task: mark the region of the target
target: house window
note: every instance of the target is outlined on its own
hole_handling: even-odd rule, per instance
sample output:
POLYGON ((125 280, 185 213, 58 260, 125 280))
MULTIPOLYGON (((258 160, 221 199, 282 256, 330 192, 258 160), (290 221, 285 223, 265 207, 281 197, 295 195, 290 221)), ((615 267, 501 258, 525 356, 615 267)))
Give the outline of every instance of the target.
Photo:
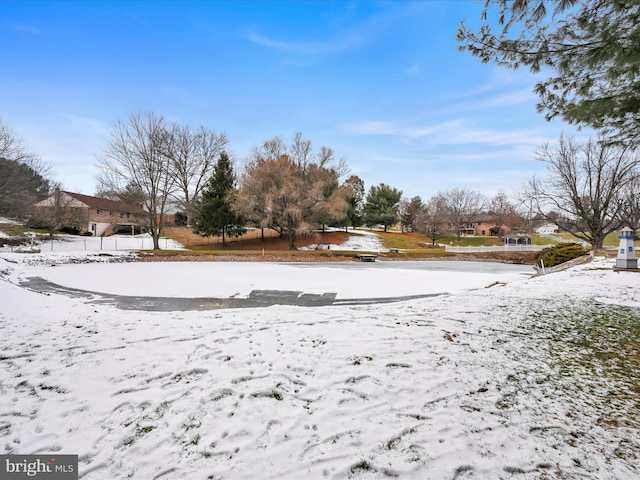
POLYGON ((99 216, 101 213, 101 209, 97 209, 96 212, 99 216))
POLYGON ((120 217, 121 219, 125 218, 125 216, 124 212, 122 212, 120 213, 120 217))
POLYGON ((111 210, 109 213, 109 216, 113 216, 114 214, 113 210, 112 212, 111 210))
POLYGON ((486 235, 486 231, 484 230, 483 229, 481 235, 484 236, 486 235))

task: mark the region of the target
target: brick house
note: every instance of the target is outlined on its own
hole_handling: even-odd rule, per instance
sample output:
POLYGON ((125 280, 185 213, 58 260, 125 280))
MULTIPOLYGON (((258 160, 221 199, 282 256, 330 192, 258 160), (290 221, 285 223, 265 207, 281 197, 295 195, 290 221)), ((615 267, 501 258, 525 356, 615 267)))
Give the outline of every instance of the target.
POLYGON ((56 190, 54 195, 34 205, 36 215, 46 219, 55 219, 56 229, 67 228, 77 229, 80 234, 90 233, 95 236, 110 235, 116 233, 140 233, 146 230, 146 226, 148 222, 148 213, 140 207, 130 205, 120 202, 66 191, 56 190))
POLYGON ((462 233, 466 235, 477 236, 499 236, 507 234, 510 232, 510 228, 504 224, 499 229, 492 216, 482 216, 477 221, 467 224, 462 233))

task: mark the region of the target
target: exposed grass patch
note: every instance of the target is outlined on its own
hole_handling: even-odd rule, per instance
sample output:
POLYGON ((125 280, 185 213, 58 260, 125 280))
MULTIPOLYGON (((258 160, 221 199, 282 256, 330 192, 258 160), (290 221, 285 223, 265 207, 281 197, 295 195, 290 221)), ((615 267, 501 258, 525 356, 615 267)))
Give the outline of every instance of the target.
POLYGON ((42 390, 46 390, 55 392, 56 393, 63 394, 67 391, 63 388, 58 386, 52 385, 40 384, 38 387, 42 390))
POLYGON ((0 231, 8 235, 13 236, 19 236, 24 235, 25 232, 30 230, 25 227, 25 226, 21 224, 7 223, 0 223, 0 231))
POLYGON ((23 236, 27 232, 34 232, 39 235, 45 235, 49 236, 49 230, 30 228, 23 224, 19 223, 0 223, 0 232, 6 233, 7 235, 14 236, 23 236))
POLYGON ((373 468, 371 464, 365 460, 362 460, 352 465, 349 470, 351 474, 354 474, 360 471, 367 472, 373 470, 373 468))
POLYGON ((640 429, 640 308, 596 304, 584 305, 567 306, 565 311, 541 312, 534 316, 530 328, 534 336, 546 341, 549 360, 557 375, 541 381, 559 389, 568 389, 566 398, 586 399, 592 407, 597 408, 604 422, 612 425, 625 424, 640 429))
POLYGON ((152 425, 142 427, 137 425, 134 434, 129 437, 123 441, 122 446, 128 447, 134 444, 136 440, 145 435, 149 433, 155 429, 155 426, 150 426, 152 425))
POLYGON ((278 391, 274 389, 269 391, 261 392, 257 392, 250 395, 255 398, 261 397, 266 398, 272 398, 276 400, 281 401, 284 399, 283 395, 278 391))

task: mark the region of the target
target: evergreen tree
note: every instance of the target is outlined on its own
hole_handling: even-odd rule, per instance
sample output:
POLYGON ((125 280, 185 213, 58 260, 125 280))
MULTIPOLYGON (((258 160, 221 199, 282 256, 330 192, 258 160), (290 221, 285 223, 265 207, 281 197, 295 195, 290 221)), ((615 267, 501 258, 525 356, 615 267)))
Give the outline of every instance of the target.
POLYGON ((366 202, 364 207, 365 221, 370 226, 381 224, 384 226, 385 233, 389 225, 395 225, 399 220, 398 210, 400 200, 403 192, 382 183, 377 186, 371 186, 366 198, 366 202))
POLYGON ((424 208, 423 202, 420 196, 416 196, 408 200, 403 200, 401 203, 401 223, 404 230, 411 231, 417 231, 417 226, 416 224, 421 213, 424 208))
POLYGON ((44 199, 48 196, 50 189, 50 181, 43 176, 26 163, 7 159, 0 157, 0 214, 11 216, 25 216, 29 211, 32 205, 37 202, 44 199))
POLYGON ((341 226, 357 228, 363 224, 364 209, 365 186, 364 181, 357 176, 353 175, 348 178, 344 183, 343 186, 345 190, 345 199, 347 204, 346 209, 345 216, 340 225, 341 226))
POLYGON ((240 236, 246 231, 243 220, 237 212, 234 206, 237 193, 236 178, 231 160, 226 153, 222 151, 216 164, 212 175, 202 193, 202 198, 197 202, 193 224, 193 231, 203 236, 222 236, 222 243, 226 247, 226 238, 240 236))
POLYGON ((476 31, 471 30, 463 22, 458 32, 458 40, 461 44, 460 49, 468 51, 485 62, 495 61, 499 65, 515 68, 526 65, 532 72, 549 71, 556 73, 552 77, 537 84, 535 89, 541 100, 537 108, 549 119, 559 116, 570 123, 596 128, 627 143, 637 143, 640 135, 640 2, 615 0, 486 0, 483 15, 484 24, 476 31), (495 9, 497 16, 498 32, 488 20, 495 9))

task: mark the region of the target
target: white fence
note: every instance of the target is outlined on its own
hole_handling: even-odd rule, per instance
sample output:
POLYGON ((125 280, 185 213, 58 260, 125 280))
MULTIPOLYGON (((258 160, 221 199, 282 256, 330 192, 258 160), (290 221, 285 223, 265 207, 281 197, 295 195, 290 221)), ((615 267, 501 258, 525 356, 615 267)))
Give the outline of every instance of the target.
POLYGON ((459 246, 445 245, 445 251, 453 253, 466 253, 489 252, 514 252, 539 251, 554 246, 550 244, 548 245, 523 245, 481 246, 459 246))
MULTIPOLYGON (((49 239, 43 236, 36 239, 34 244, 42 253, 53 252, 112 251, 126 251, 149 250, 153 250, 153 240, 148 234, 133 236, 88 237, 74 236, 66 236, 58 235, 53 239, 49 239)), ((162 237, 159 242, 160 249, 184 249, 182 245, 170 239, 162 237)), ((3 250, 12 252, 16 247, 6 245, 3 250)))

